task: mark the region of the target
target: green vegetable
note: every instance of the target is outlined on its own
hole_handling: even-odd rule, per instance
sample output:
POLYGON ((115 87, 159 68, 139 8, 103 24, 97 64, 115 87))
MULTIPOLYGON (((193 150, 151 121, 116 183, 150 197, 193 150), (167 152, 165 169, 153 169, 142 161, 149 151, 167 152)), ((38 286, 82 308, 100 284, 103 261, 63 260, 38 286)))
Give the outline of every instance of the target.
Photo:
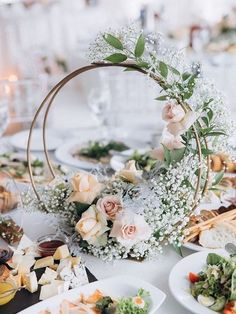
POLYGON ((133 298, 129 297, 127 298, 123 298, 118 301, 116 308, 116 314, 148 314, 150 306, 150 303, 148 297, 149 297, 149 293, 142 289, 139 289, 137 296, 143 299, 145 303, 143 307, 139 307, 133 302, 133 298))
POLYGON ((230 300, 234 300, 235 302, 236 298, 236 269, 235 269, 232 275, 231 280, 231 291, 230 300))
POLYGON ((113 300, 108 296, 106 296, 104 297, 98 301, 96 303, 96 309, 100 310, 102 314, 109 313, 108 308, 109 310, 109 307, 113 304, 113 300))
POLYGON ((93 141, 95 142, 89 142, 89 143, 88 147, 84 148, 81 149, 79 153, 82 157, 83 156, 95 159, 95 160, 99 160, 103 157, 108 157, 111 150, 120 151, 122 151, 128 149, 128 146, 121 142, 111 141, 108 144, 104 144, 97 141, 93 141))
POLYGON ((141 169, 145 170, 146 171, 150 171, 155 165, 157 161, 156 160, 151 158, 148 154, 142 154, 137 151, 133 151, 135 152, 130 156, 129 160, 133 160, 135 161, 137 166, 141 169))
POLYGON ((219 297, 213 305, 209 307, 211 310, 216 311, 218 312, 223 310, 226 303, 226 298, 224 296, 220 296, 222 297, 219 297))
POLYGON ((209 253, 207 257, 207 264, 210 265, 219 265, 217 264, 227 262, 227 260, 223 257, 217 254, 213 253, 209 253))

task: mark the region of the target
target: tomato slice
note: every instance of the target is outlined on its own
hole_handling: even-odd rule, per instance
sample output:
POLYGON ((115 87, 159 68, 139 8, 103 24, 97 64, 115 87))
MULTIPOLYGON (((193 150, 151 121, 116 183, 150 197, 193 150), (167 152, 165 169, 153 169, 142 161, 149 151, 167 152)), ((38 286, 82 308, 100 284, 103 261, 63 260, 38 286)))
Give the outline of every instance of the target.
POLYGON ((200 279, 198 275, 194 273, 190 272, 188 276, 189 281, 192 283, 198 282, 200 279))
POLYGON ((225 310, 224 308, 223 314, 236 314, 236 312, 235 308, 236 304, 235 301, 230 301, 232 302, 228 302, 225 306, 225 310))
POLYGON ((225 308, 223 312, 223 314, 236 314, 236 310, 235 312, 234 310, 225 308))

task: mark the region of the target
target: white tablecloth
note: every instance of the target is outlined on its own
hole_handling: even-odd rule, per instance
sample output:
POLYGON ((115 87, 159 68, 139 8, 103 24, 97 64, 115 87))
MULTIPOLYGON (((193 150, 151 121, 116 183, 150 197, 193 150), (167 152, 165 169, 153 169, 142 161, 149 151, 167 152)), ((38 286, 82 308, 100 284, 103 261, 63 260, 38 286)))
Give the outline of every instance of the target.
MULTIPOLYGON (((84 254, 81 256, 90 270, 98 279, 102 279, 116 275, 129 275, 138 277, 151 283, 159 288, 166 293, 167 297, 164 303, 156 314, 189 314, 190 312, 177 303, 170 293, 168 286, 168 277, 171 269, 181 258, 171 247, 167 247, 162 255, 156 260, 143 262, 139 262, 127 260, 116 261, 111 263, 106 263, 92 256, 84 254)), ((44 215, 40 213, 34 213, 26 214, 19 210, 14 210, 11 214, 15 221, 19 224, 23 224, 24 231, 32 240, 36 240, 40 235, 44 235, 54 230, 48 225, 44 215)), ((0 247, 7 244, 0 239, 0 247)), ((188 254, 191 252, 184 249, 184 255, 188 254)))

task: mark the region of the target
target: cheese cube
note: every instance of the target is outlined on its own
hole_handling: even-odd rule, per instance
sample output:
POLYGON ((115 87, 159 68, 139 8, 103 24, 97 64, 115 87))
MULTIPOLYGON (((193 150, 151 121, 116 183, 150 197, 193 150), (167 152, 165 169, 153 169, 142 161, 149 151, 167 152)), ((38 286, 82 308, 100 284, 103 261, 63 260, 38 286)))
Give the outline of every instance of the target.
POLYGON ((71 262, 72 266, 80 264, 81 258, 77 256, 75 257, 70 256, 65 259, 69 259, 71 262))
POLYGON ((30 273, 30 268, 29 266, 22 263, 20 265, 19 263, 17 270, 19 272, 17 273, 22 275, 30 273))
POLYGON ((55 252, 53 256, 54 259, 57 260, 65 259, 66 258, 70 255, 69 250, 67 246, 68 245, 63 245, 59 247, 58 247, 55 252))
POLYGON ((44 273, 41 277, 39 281, 38 282, 39 284, 44 285, 50 283, 57 278, 58 275, 57 272, 47 267, 44 273))
POLYGON ((55 271, 57 271, 58 267, 58 264, 54 264, 50 266, 49 265, 50 269, 51 269, 55 271))
POLYGON ((34 243, 24 234, 21 239, 17 247, 17 251, 21 251, 22 250, 24 251, 25 249, 30 247, 34 245, 34 243))
POLYGON ((38 284, 36 274, 34 271, 28 274, 23 275, 23 283, 26 287, 27 290, 32 293, 36 292, 38 289, 38 284))
POLYGON ((73 271, 76 277, 79 281, 80 285, 83 285, 89 283, 87 273, 84 265, 82 264, 78 265, 76 265, 73 267, 73 271))
POLYGON ((42 258, 36 261, 34 267, 34 269, 38 269, 40 268, 52 266, 54 264, 54 260, 52 256, 48 256, 43 258, 42 258))

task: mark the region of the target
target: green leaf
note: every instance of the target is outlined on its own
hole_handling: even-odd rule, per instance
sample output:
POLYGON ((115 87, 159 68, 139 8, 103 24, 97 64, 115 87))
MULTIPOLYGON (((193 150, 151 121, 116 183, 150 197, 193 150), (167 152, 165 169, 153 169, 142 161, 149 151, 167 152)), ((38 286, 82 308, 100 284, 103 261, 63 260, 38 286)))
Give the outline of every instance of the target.
POLYGON ((182 75, 182 80, 185 81, 189 78, 190 78, 191 74, 192 73, 184 72, 182 75))
POLYGON ((142 56, 144 52, 145 46, 145 39, 142 33, 139 37, 136 44, 134 53, 136 58, 138 58, 142 56))
POLYGON ((209 122, 208 117, 202 117, 203 122, 204 122, 207 127, 209 126, 209 122))
POLYGON ((164 160, 167 166, 169 166, 171 162, 171 156, 170 151, 166 146, 162 144, 162 145, 164 149, 164 160))
POLYGON ((124 72, 127 72, 138 71, 138 69, 134 68, 126 68, 125 67, 124 72))
POLYGON ((180 76, 180 72, 175 68, 169 65, 168 66, 169 70, 175 74, 179 76, 180 76))
POLYGON ((211 132, 205 135, 208 136, 216 136, 214 137, 222 135, 226 135, 226 133, 222 131, 215 131, 211 132))
POLYGON ((150 67, 148 63, 143 61, 139 62, 137 62, 137 65, 142 68, 149 69, 150 67))
POLYGON ((209 149, 203 148, 201 150, 203 155, 205 156, 210 155, 214 153, 214 151, 209 149))
POLYGON ((209 108, 207 114, 209 121, 211 121, 213 117, 214 114, 212 110, 209 108))
POLYGON ((179 149, 174 149, 170 151, 171 161, 172 162, 178 162, 184 157, 185 151, 186 148, 184 147, 179 149))
POLYGON ((168 99, 170 97, 167 95, 162 95, 164 96, 160 96, 156 98, 155 99, 155 100, 162 101, 164 101, 168 99))
POLYGON ((127 56, 123 54, 119 53, 114 53, 116 54, 113 54, 105 58, 105 60, 109 61, 113 63, 119 63, 124 61, 127 60, 127 56))
POLYGON ((104 40, 111 46, 119 50, 123 50, 124 49, 123 45, 119 39, 114 36, 110 34, 106 34, 104 35, 103 36, 104 40))
POLYGON ((217 185, 218 184, 219 184, 222 179, 224 175, 224 171, 220 171, 222 172, 217 173, 214 178, 212 185, 213 186, 217 185))
POLYGON ((168 74, 168 68, 166 64, 164 62, 160 61, 159 64, 159 70, 161 75, 165 78, 167 78, 168 74))

